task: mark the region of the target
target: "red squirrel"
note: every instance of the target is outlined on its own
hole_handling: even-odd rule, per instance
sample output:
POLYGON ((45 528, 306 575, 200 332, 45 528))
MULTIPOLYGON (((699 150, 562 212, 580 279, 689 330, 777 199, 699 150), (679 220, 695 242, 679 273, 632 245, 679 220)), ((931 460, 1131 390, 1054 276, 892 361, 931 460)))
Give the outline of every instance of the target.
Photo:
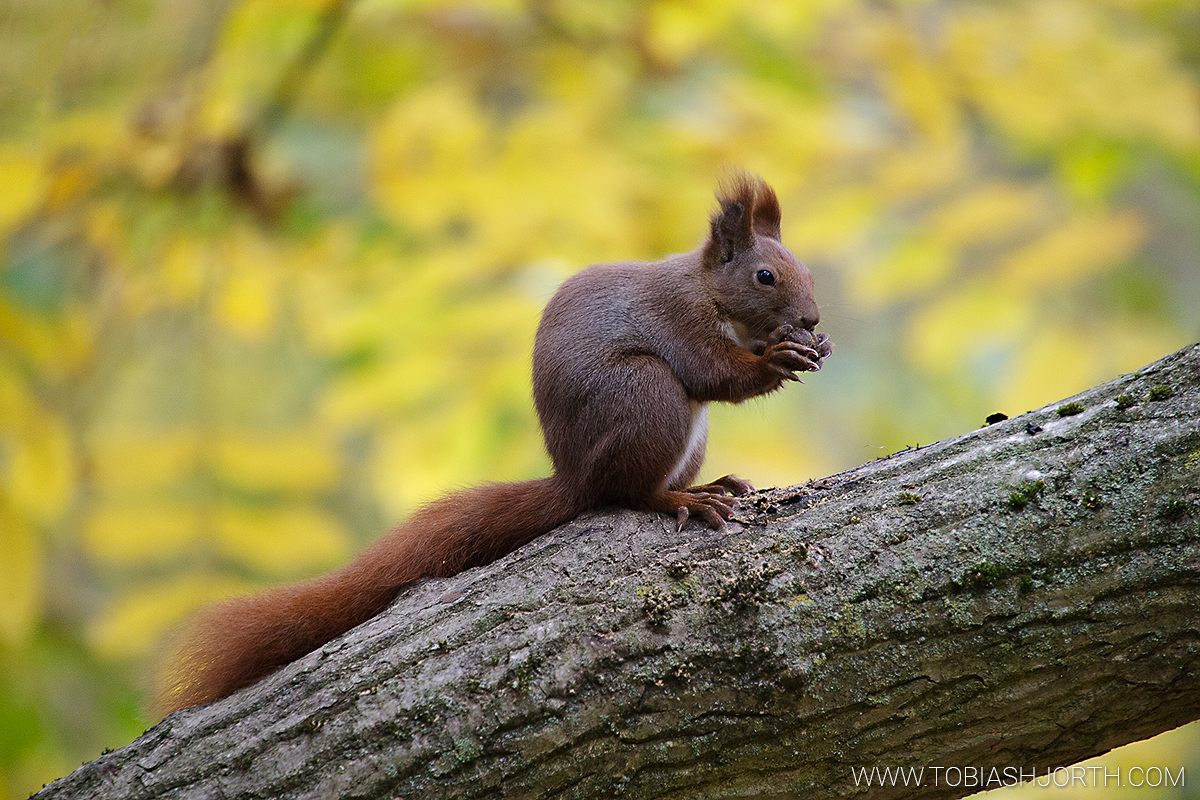
POLYGON ((169 711, 217 699, 256 681, 386 609, 404 585, 423 577, 446 577, 491 562, 589 509, 611 506, 673 514, 680 530, 691 516, 716 530, 732 515, 736 497, 751 491, 750 485, 730 475, 706 485, 692 486, 705 455, 708 401, 738 402, 772 392, 804 371, 817 370, 833 349, 826 336, 812 333, 819 320, 811 273, 780 241, 780 207, 774 191, 759 178, 738 175, 721 185, 708 239, 699 248, 652 263, 594 264, 565 281, 544 310, 533 351, 533 395, 554 471, 551 477, 524 482, 491 484, 453 494, 424 507, 346 566, 322 577, 207 606, 191 622, 166 670, 158 706, 169 711))

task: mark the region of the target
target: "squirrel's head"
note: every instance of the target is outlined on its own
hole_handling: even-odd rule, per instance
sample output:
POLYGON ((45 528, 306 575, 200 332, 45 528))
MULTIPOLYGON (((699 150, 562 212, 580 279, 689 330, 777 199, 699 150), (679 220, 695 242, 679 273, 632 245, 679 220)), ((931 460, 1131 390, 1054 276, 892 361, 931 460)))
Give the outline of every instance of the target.
POLYGON ((810 330, 819 323, 819 312, 814 296, 812 273, 781 243, 779 202, 774 192, 762 179, 739 173, 721 184, 717 194, 720 207, 712 218, 710 238, 702 249, 702 268, 722 320, 730 326, 733 338, 749 350, 765 341, 770 333, 783 324, 810 330))

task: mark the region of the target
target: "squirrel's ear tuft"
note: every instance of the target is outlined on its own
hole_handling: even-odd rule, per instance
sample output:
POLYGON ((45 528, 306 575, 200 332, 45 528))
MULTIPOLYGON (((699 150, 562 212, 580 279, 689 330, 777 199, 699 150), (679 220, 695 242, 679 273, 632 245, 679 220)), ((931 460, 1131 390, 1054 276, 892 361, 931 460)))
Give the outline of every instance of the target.
POLYGON ((736 252, 753 247, 753 238, 756 234, 780 239, 780 207, 774 191, 760 178, 741 172, 736 172, 720 183, 717 194, 720 210, 712 217, 710 238, 704 250, 705 262, 712 267, 731 261, 736 252))
POLYGON ((709 266, 715 267, 730 261, 737 252, 750 248, 753 244, 753 214, 756 192, 756 184, 748 175, 739 172, 720 182, 716 198, 721 206, 711 219, 711 231, 709 240, 704 249, 705 262, 709 266))
POLYGON ((755 201, 752 218, 752 227, 754 233, 781 241, 781 212, 778 199, 774 191, 766 182, 759 179, 757 183, 755 201))

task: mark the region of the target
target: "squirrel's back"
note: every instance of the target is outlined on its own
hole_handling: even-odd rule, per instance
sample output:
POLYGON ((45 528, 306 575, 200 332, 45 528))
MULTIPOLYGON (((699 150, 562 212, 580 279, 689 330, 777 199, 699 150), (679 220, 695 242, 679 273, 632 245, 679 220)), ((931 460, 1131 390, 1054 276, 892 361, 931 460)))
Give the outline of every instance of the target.
POLYGON ((696 270, 699 258, 697 251, 671 256, 659 262, 629 262, 594 264, 568 278, 546 305, 537 332, 533 355, 533 394, 544 426, 547 416, 560 409, 569 408, 596 390, 598 382, 611 380, 610 371, 621 369, 621 359, 633 354, 642 354, 670 360, 672 343, 681 338, 679 320, 697 315, 688 306, 696 302, 689 273, 696 270))

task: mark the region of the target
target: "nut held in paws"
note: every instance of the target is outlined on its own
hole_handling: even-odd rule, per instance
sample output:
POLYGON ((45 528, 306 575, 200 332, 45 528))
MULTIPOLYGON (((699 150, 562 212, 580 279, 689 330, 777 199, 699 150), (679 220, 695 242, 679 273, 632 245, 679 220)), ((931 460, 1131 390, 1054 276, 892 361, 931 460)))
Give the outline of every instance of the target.
POLYGON ((818 369, 822 366, 823 360, 833 352, 833 345, 826 334, 817 334, 807 329, 794 329, 787 334, 786 339, 814 350, 818 356, 816 363, 818 369))

